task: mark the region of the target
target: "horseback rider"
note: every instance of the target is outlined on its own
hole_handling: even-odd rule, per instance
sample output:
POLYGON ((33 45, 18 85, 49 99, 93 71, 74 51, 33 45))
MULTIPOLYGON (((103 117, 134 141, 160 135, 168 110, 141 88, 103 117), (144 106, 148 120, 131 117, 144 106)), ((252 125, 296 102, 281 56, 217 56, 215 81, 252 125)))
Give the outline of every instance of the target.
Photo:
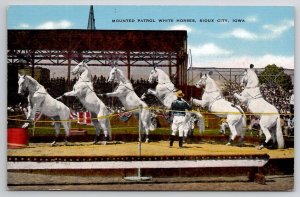
POLYGON ((190 110, 192 107, 187 102, 182 99, 184 96, 183 92, 180 90, 175 93, 177 97, 177 99, 171 103, 171 112, 174 117, 173 118, 173 122, 171 127, 172 131, 172 133, 170 136, 170 148, 173 146, 174 138, 177 132, 179 131, 179 148, 183 148, 183 144, 184 126, 185 120, 186 110, 190 110))

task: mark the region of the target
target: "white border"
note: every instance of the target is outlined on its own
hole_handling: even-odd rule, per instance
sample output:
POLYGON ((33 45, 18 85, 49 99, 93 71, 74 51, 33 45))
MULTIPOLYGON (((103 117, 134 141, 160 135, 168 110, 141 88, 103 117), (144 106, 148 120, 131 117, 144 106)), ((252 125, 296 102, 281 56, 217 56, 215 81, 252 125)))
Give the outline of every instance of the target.
MULTIPOLYGON (((179 0, 146 0, 142 1, 136 0, 86 0, 36 0, 0 0, 0 63, 1 67, 0 78, 0 89, 2 93, 0 96, 0 101, 2 101, 0 105, 0 117, 1 145, 0 149, 2 154, 1 164, 2 174, 0 181, 1 186, 0 191, 1 196, 10 196, 21 195, 24 197, 30 196, 31 197, 43 195, 50 196, 56 195, 61 196, 66 196, 70 195, 75 196, 82 196, 83 192, 42 192, 44 191, 36 192, 22 192, 22 195, 18 192, 12 192, 6 191, 6 138, 7 140, 6 131, 6 122, 7 115, 6 109, 7 83, 6 54, 7 46, 6 15, 6 10, 8 5, 76 5, 137 5, 179 5, 228 6, 295 6, 295 76, 299 76, 297 65, 299 57, 299 33, 298 33, 300 22, 300 0, 179 0)), ((284 193, 284 195, 293 196, 299 196, 299 181, 298 174, 299 162, 298 151, 299 145, 295 142, 295 151, 296 155, 295 160, 295 192, 284 193)), ((299 143, 299 135, 297 135, 299 118, 298 114, 299 110, 297 103, 299 101, 298 96, 298 91, 300 92, 297 88, 300 81, 300 77, 295 77, 295 96, 296 100, 295 111, 296 125, 295 123, 296 136, 295 141, 299 143)), ((88 196, 95 196, 104 195, 108 196, 113 195, 113 196, 118 195, 127 196, 142 195, 138 192, 123 193, 101 192, 101 194, 95 192, 89 192, 88 196)), ((205 196, 240 196, 240 192, 217 192, 205 192, 205 196)), ((282 195, 282 192, 263 192, 265 193, 256 192, 255 194, 259 195, 276 197, 282 195)), ((173 197, 177 195, 187 195, 182 192, 169 192, 162 195, 168 195, 173 197)), ((253 192, 243 192, 242 196, 252 196, 253 192)), ((153 193, 147 192, 142 192, 144 197, 153 195, 153 193)), ((199 192, 190 192, 189 195, 199 196, 199 192)), ((159 194, 157 191, 155 195, 159 194)))

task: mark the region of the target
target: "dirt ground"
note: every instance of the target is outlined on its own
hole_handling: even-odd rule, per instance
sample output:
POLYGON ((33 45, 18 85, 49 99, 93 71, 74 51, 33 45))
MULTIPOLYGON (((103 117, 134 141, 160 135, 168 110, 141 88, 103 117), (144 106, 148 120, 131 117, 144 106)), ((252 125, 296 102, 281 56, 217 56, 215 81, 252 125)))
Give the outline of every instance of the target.
POLYGON ((8 190, 104 190, 108 191, 112 190, 121 191, 123 190, 128 191, 170 191, 174 190, 193 191, 293 191, 294 185, 294 177, 291 175, 274 175, 266 177, 266 184, 262 185, 254 182, 249 182, 245 176, 229 177, 195 177, 191 178, 187 177, 173 178, 153 178, 152 180, 144 182, 128 182, 121 178, 106 178, 94 176, 85 177, 73 176, 48 176, 40 174, 36 174, 33 176, 29 173, 8 172, 8 190))
MULTIPOLYGON (((166 141, 158 141, 160 142, 142 143, 142 156, 160 156, 187 155, 194 156, 198 155, 202 156, 213 155, 231 155, 242 154, 246 155, 255 154, 269 154, 271 159, 276 158, 294 158, 294 148, 269 150, 265 149, 259 150, 255 147, 251 145, 246 145, 245 147, 229 146, 218 144, 204 142, 195 144, 185 144, 183 149, 178 149, 178 142, 175 142, 173 148, 169 148, 169 143, 166 141)), ((138 142, 131 142, 127 143, 121 142, 111 142, 107 145, 100 145, 102 144, 93 145, 89 142, 78 142, 76 143, 71 143, 67 146, 59 145, 52 147, 47 143, 31 143, 27 148, 17 149, 8 149, 7 155, 10 156, 138 156, 138 142)))
MULTIPOLYGON (((103 177, 94 175, 88 176, 78 176, 50 174, 50 175, 26 172, 7 172, 8 190, 105 190, 132 191, 136 190, 141 191, 169 191, 173 190, 196 191, 292 191, 294 186, 294 175, 274 175, 266 176, 266 184, 262 185, 254 182, 249 182, 247 176, 219 177, 186 177, 154 178, 150 181, 146 182, 127 182, 121 177, 103 177)), ((185 144, 185 148, 181 149, 178 148, 178 142, 174 142, 174 147, 170 149, 167 141, 158 141, 160 142, 142 143, 142 156, 167 156, 180 155, 184 156, 235 155, 269 154, 271 159, 282 158, 294 158, 294 148, 273 150, 265 149, 259 150, 255 147, 249 144, 244 147, 230 146, 214 143, 210 143, 206 142, 194 144, 185 144)), ((123 143, 125 142, 112 142, 107 145, 103 145, 99 144, 95 145, 86 142, 76 143, 71 143, 67 146, 60 145, 52 147, 47 143, 32 143, 27 148, 17 149, 8 149, 7 155, 10 156, 139 156, 138 142, 123 143)))

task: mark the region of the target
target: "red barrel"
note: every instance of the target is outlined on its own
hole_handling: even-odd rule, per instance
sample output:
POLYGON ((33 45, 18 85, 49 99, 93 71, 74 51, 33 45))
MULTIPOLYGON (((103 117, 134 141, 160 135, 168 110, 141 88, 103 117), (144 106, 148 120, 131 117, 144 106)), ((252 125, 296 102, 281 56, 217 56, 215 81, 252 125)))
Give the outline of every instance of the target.
POLYGON ((28 135, 28 129, 26 128, 8 128, 7 138, 8 148, 22 148, 27 147, 29 142, 28 135))

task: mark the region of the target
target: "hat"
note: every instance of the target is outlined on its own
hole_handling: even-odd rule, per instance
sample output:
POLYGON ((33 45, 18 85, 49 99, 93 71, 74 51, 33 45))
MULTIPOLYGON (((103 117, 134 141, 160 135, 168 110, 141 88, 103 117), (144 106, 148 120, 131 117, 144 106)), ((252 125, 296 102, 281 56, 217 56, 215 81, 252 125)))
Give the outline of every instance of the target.
POLYGON ((177 97, 182 97, 180 98, 184 97, 184 95, 182 91, 180 90, 179 90, 175 93, 177 97))
POLYGON ((254 65, 252 64, 250 64, 250 69, 254 68, 254 65))

